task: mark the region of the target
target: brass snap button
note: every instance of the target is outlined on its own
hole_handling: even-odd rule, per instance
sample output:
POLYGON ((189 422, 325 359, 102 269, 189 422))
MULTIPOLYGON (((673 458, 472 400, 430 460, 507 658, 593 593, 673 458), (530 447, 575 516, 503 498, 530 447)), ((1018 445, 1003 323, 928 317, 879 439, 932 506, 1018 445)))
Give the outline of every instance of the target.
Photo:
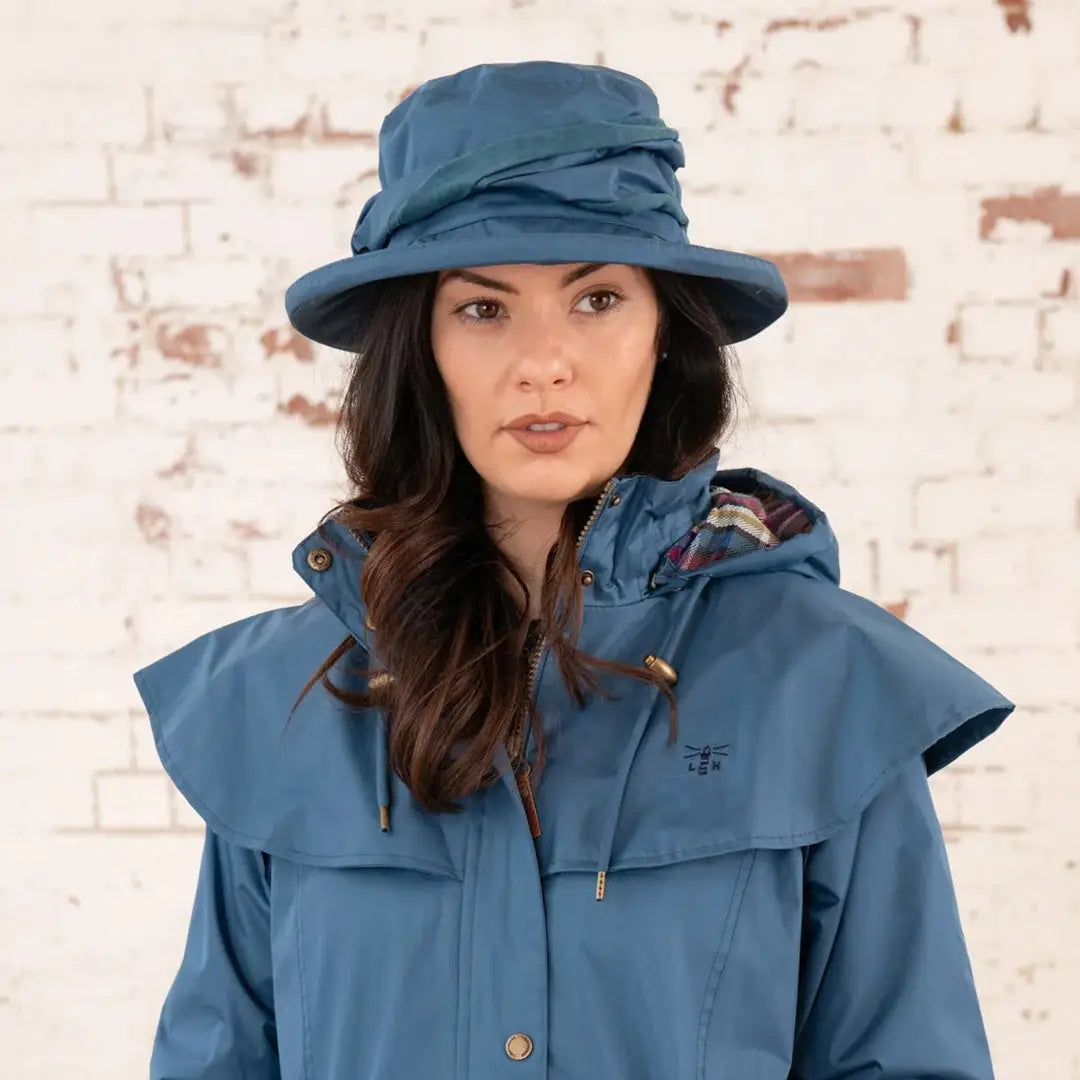
POLYGON ((509 1037, 505 1045, 507 1056, 514 1060, 523 1060, 531 1055, 533 1048, 533 1043, 531 1039, 527 1034, 521 1033, 515 1033, 509 1037))
POLYGON ((610 503, 611 506, 616 506, 620 504, 621 500, 621 494, 615 493, 612 497, 610 503))
POLYGON ((581 573, 580 578, 581 584, 586 587, 591 586, 594 582, 594 574, 590 571, 587 570, 581 573))
POLYGON ((307 563, 311 569, 321 572, 327 570, 332 564, 333 558, 330 552, 323 548, 313 548, 307 555, 306 559, 307 563))

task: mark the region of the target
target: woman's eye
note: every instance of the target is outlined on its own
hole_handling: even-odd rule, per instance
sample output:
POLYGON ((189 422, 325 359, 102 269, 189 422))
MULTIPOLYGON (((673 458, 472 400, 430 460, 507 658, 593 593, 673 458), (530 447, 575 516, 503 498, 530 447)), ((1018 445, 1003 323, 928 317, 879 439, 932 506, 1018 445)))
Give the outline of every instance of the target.
POLYGON ((498 302, 493 300, 479 300, 467 304, 457 309, 457 313, 464 316, 467 321, 477 322, 488 321, 494 321, 493 318, 469 315, 465 314, 469 308, 487 309, 489 312, 493 307, 498 308, 498 302))
MULTIPOLYGON (((624 298, 622 294, 613 289, 599 289, 584 295, 575 311, 582 311, 580 304, 589 304, 583 313, 598 316, 604 315, 616 308, 624 298), (609 301, 598 310, 591 302, 597 296, 608 297, 609 301)), ((496 322, 498 309, 502 306, 501 302, 490 298, 486 298, 468 303, 455 310, 455 314, 468 323, 496 322), (475 315, 469 313, 469 309, 476 309, 480 313, 475 315)))
POLYGON ((586 295, 582 298, 583 302, 591 301, 595 297, 602 296, 611 298, 611 302, 607 304, 600 310, 591 309, 587 313, 599 315, 603 314, 615 308, 622 299, 621 294, 609 289, 596 290, 586 295))

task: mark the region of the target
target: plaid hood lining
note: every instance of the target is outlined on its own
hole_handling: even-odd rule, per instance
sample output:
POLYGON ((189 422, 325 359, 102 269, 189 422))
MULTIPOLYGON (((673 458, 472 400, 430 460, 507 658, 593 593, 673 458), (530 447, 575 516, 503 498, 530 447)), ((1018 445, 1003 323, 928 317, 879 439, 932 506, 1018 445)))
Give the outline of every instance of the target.
POLYGON ((760 485, 747 492, 741 492, 722 486, 713 487, 713 505, 706 517, 696 525, 667 552, 667 557, 679 570, 696 570, 713 562, 773 547, 794 536, 810 532, 814 526, 806 512, 793 500, 784 497, 766 486, 760 485))

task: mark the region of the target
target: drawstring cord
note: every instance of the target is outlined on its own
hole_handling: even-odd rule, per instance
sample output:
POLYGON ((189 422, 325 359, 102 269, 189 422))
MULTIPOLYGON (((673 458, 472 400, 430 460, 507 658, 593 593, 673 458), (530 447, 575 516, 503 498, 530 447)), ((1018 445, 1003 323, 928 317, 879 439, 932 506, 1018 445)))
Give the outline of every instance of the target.
MULTIPOLYGON (((661 697, 651 699, 649 706, 643 710, 636 723, 619 769, 616 780, 616 796, 610 807, 597 868, 596 901, 604 900, 606 886, 606 876, 610 866, 617 827, 633 762, 659 700, 665 700, 661 697)), ((662 656, 666 658, 671 656, 696 608, 696 602, 710 579, 702 577, 694 583, 695 595, 684 603, 685 609, 680 620, 664 643, 662 656)))
MULTIPOLYGON (((606 876, 610 866, 618 823, 633 763, 657 705, 663 696, 651 698, 649 705, 643 709, 636 722, 617 774, 615 783, 616 795, 610 807, 597 867, 596 901, 603 900, 606 888, 606 876)), ((388 745, 388 727, 385 715, 381 710, 376 719, 376 747, 375 762, 377 797, 380 827, 383 832, 390 832, 390 771, 388 745)), ((683 634, 696 606, 695 602, 708 583, 708 579, 703 577, 688 587, 695 590, 695 595, 685 602, 685 609, 680 620, 665 641, 660 659, 666 660, 672 653, 683 634)), ((505 748, 501 746, 496 749, 495 763, 508 789, 516 787, 505 748)))
MULTIPOLYGON (((388 723, 385 709, 379 708, 376 712, 375 757, 376 791, 381 832, 390 832, 390 789, 391 785, 388 742, 388 723)), ((393 678, 389 672, 379 672, 369 677, 367 688, 369 692, 376 692, 382 687, 391 682, 393 678)), ((363 646, 371 663, 376 661, 369 639, 364 639, 363 646)), ((365 624, 369 632, 374 632, 374 626, 368 615, 365 619, 365 624)))
POLYGON ((390 785, 387 723, 384 714, 380 712, 377 718, 376 747, 376 773, 377 795, 379 807, 380 827, 383 832, 390 832, 390 785))

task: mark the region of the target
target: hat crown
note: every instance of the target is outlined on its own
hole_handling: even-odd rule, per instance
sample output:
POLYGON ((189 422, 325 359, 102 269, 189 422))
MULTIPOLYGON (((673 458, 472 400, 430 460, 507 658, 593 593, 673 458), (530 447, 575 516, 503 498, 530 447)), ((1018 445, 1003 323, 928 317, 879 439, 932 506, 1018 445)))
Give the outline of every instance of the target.
POLYGON ((599 121, 615 123, 659 121, 658 102, 652 89, 643 80, 611 68, 550 61, 528 61, 516 63, 481 64, 422 83, 385 116, 379 131, 379 181, 384 188, 412 174, 436 168, 470 151, 548 129, 599 121))
POLYGON ((685 242, 687 221, 674 172, 686 162, 678 133, 659 118, 656 96, 646 82, 613 68, 548 61, 478 65, 423 83, 384 117, 379 136, 379 175, 382 188, 365 203, 351 238, 354 255, 402 244, 429 243, 453 229, 458 239, 466 226, 490 230, 507 218, 571 218, 646 238, 685 242))

